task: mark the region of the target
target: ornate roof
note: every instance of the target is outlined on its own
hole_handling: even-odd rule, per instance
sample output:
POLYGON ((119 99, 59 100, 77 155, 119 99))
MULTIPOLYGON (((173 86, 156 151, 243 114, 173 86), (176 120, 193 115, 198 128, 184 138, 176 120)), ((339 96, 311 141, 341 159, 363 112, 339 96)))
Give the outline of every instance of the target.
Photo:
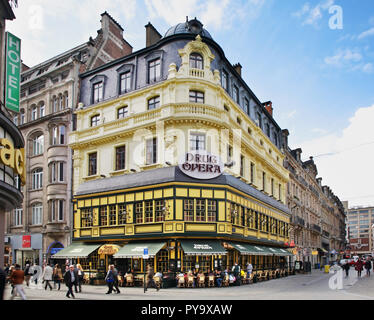
POLYGON ((168 29, 168 30, 165 34, 164 38, 177 34, 193 34, 197 35, 198 34, 204 37, 206 37, 212 39, 211 35, 210 34, 207 30, 203 28, 203 24, 198 20, 196 18, 192 20, 184 22, 185 23, 180 23, 168 29))

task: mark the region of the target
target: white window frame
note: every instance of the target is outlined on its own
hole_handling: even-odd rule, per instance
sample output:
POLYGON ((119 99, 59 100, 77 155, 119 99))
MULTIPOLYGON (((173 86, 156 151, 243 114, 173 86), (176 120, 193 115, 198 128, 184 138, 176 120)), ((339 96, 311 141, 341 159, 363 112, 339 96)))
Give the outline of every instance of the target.
POLYGON ((23 224, 23 208, 15 208, 13 214, 13 225, 16 226, 22 226, 23 224))
POLYGON ((43 187, 43 170, 41 169, 37 169, 32 172, 32 190, 36 190, 44 188, 43 187), (39 171, 40 170, 42 171, 39 171))
POLYGON ((43 214, 43 207, 42 203, 39 203, 32 205, 32 225, 40 225, 42 224, 43 214))

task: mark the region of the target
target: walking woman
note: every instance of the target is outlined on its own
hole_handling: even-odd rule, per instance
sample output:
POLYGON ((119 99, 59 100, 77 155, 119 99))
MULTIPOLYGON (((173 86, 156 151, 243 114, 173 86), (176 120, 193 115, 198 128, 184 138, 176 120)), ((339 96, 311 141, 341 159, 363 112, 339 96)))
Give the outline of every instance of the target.
POLYGON ((82 266, 79 264, 77 264, 78 281, 78 284, 79 292, 81 292, 81 287, 83 283, 84 279, 84 272, 82 266))
POLYGON ((56 288, 56 284, 58 284, 58 290, 60 290, 61 286, 61 281, 63 277, 62 275, 62 271, 58 264, 57 263, 54 267, 53 272, 54 288, 56 288))
POLYGON ((111 294, 113 290, 114 280, 114 270, 113 272, 114 266, 112 265, 110 265, 106 276, 105 279, 106 282, 108 286, 108 292, 105 294, 111 294))
POLYGON ((370 271, 372 267, 372 264, 370 260, 368 258, 365 263, 366 275, 370 277, 370 271))
POLYGON ((24 271, 24 273, 25 281, 28 288, 29 286, 31 276, 30 269, 30 265, 28 264, 27 263, 24 271))
POLYGON ((361 273, 363 269, 363 263, 361 259, 359 259, 356 263, 355 269, 358 273, 358 277, 361 277, 361 273))

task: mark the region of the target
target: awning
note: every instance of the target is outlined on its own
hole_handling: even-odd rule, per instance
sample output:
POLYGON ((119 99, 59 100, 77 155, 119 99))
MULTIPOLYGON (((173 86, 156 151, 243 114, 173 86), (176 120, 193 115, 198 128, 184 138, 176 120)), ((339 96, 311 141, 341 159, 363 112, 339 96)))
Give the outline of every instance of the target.
POLYGON ((155 256, 166 244, 166 242, 154 242, 152 243, 130 243, 121 248, 118 252, 113 255, 114 258, 141 258, 143 257, 144 249, 148 249, 148 256, 151 258, 155 256))
POLYGON ((267 248, 272 252, 273 252, 274 255, 279 256, 290 256, 294 255, 287 250, 287 249, 271 247, 272 248, 267 248))
POLYGON ((226 255, 226 252, 224 248, 220 243, 219 241, 211 240, 181 240, 181 245, 185 255, 226 255))
POLYGON ((69 246, 61 250, 55 254, 51 256, 51 258, 56 259, 61 259, 80 258, 86 258, 94 251, 102 245, 100 244, 91 244, 77 243, 73 243, 69 246))
POLYGON ((254 255, 258 253, 258 251, 252 246, 246 244, 242 244, 230 242, 227 243, 235 249, 239 251, 241 255, 254 255))
POLYGON ((317 248, 318 251, 322 253, 328 253, 328 251, 323 248, 317 248))

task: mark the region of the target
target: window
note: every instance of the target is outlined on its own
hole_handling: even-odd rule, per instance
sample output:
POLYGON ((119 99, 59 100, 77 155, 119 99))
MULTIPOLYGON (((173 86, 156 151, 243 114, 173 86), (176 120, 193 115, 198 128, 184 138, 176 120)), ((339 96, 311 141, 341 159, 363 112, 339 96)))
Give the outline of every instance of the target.
POLYGON ((97 103, 103 100, 103 82, 98 82, 93 85, 93 103, 97 103))
POLYGON ((208 222, 212 222, 216 221, 217 209, 217 204, 215 200, 207 200, 207 220, 208 222))
POLYGON ((100 115, 95 115, 91 117, 91 127, 98 126, 100 121, 100 115))
POLYGON ((51 216, 51 220, 52 222, 59 221, 63 221, 64 219, 64 200, 51 200, 50 203, 51 216))
POLYGON ((116 225, 117 223, 117 210, 116 205, 110 205, 109 208, 109 225, 116 225))
POLYGON ((121 146, 116 148, 116 166, 115 170, 117 171, 120 170, 124 170, 126 165, 125 164, 125 160, 126 148, 125 146, 121 146))
POLYGON ((197 199, 196 202, 196 221, 206 221, 206 215, 205 200, 199 199, 197 199))
POLYGON ((129 107, 125 106, 120 108, 117 110, 117 119, 121 119, 127 117, 128 115, 128 108, 129 107))
POLYGON ((250 179, 251 183, 254 184, 255 176, 255 167, 254 163, 251 162, 250 167, 251 176, 250 179))
POLYGON ((198 150, 204 150, 206 149, 205 142, 205 134, 195 133, 191 133, 190 136, 190 149, 191 151, 198 150))
POLYGON ((148 63, 148 78, 149 82, 153 82, 158 81, 161 75, 161 62, 160 58, 153 60, 148 63))
POLYGON ((227 92, 228 88, 228 74, 224 69, 222 72, 222 86, 227 92))
POLYGON ((250 115, 250 111, 249 102, 247 98, 245 98, 244 101, 244 111, 249 115, 250 115))
POLYGON ((265 191, 266 185, 266 174, 264 171, 262 174, 262 178, 263 182, 262 180, 263 184, 263 191, 265 191))
POLYGON ((32 189, 34 190, 41 189, 43 186, 43 169, 40 168, 33 171, 32 176, 32 189))
POLYGON ((261 129, 262 127, 262 121, 261 114, 258 112, 256 112, 256 122, 261 129))
POLYGON ((89 154, 89 163, 88 174, 89 176, 98 174, 97 173, 97 152, 89 154))
POLYGON ((154 164, 157 163, 157 138, 146 139, 146 165, 154 164))
POLYGON ((56 126, 52 128, 52 133, 51 135, 52 139, 51 144, 54 145, 61 145, 65 144, 65 126, 61 125, 62 126, 56 126))
POLYGON ((65 108, 68 108, 69 106, 69 100, 68 93, 65 93, 64 97, 65 99, 65 108))
POLYGON ((126 213, 126 208, 125 204, 119 204, 118 207, 118 224, 121 225, 126 223, 126 219, 127 217, 126 213))
POLYGON ((44 117, 45 115, 45 107, 44 103, 40 105, 40 117, 44 117))
POLYGON ((279 200, 281 201, 282 200, 281 196, 282 192, 281 188, 281 184, 279 184, 278 187, 279 200))
POLYGON ((240 161, 240 176, 244 177, 244 171, 245 161, 245 157, 242 155, 241 154, 240 161))
POLYGON ((86 208, 88 209, 82 209, 81 212, 81 227, 84 228, 88 227, 92 227, 93 224, 92 213, 90 208, 86 208))
POLYGON ((196 103, 204 103, 204 93, 202 92, 191 90, 189 93, 189 102, 196 103))
POLYGON ((14 116, 13 118, 13 122, 17 127, 18 125, 18 116, 14 116))
POLYGON ((265 126, 266 135, 269 137, 270 137, 270 128, 269 124, 266 123, 265 126))
POLYGON ((129 91, 130 91, 131 87, 131 72, 129 71, 120 75, 120 93, 125 93, 129 91))
POLYGON ((136 223, 143 223, 143 202, 139 202, 135 203, 135 215, 136 223))
POLYGON ((184 221, 194 221, 194 200, 192 199, 186 199, 185 198, 183 207, 184 209, 184 221))
POLYGON ((31 116, 31 120, 33 121, 37 119, 37 108, 35 105, 33 108, 32 106, 31 116))
POLYGON ((58 108, 58 97, 54 97, 53 102, 53 112, 57 112, 58 108))
POLYGON ((236 103, 239 104, 239 90, 237 86, 235 84, 233 87, 233 98, 236 103))
POLYGON ((21 110, 20 119, 20 125, 24 124, 25 122, 25 115, 24 110, 21 110))
POLYGON ((13 225, 16 226, 21 226, 23 222, 23 210, 22 208, 18 208, 14 210, 13 215, 13 225))
POLYGON ((228 163, 232 161, 233 152, 233 148, 232 146, 228 144, 227 147, 227 161, 228 163))
POLYGON ((64 100, 63 96, 60 94, 59 99, 59 109, 60 111, 64 109, 64 108, 63 104, 64 100))
POLYGON ((274 180, 275 179, 271 178, 271 196, 274 196, 274 180))
POLYGON ((101 208, 100 206, 100 210, 99 214, 100 216, 99 215, 100 226, 106 226, 108 225, 108 221, 107 206, 102 206, 101 208))
POLYGON ((152 200, 150 201, 145 201, 145 223, 148 223, 153 222, 153 202, 152 200))
POLYGON ((165 214, 164 210, 165 206, 165 201, 163 200, 156 200, 155 203, 155 221, 157 222, 161 222, 165 220, 165 214))
POLYGON ((163 272, 167 272, 168 271, 169 261, 168 257, 169 255, 168 250, 160 250, 157 256, 157 271, 163 272))
POLYGON ((203 67, 203 58, 200 54, 196 53, 192 53, 190 56, 190 68, 201 69, 202 71, 203 67))
POLYGON ((148 100, 148 110, 152 110, 158 108, 160 105, 160 97, 158 96, 155 97, 148 100))
POLYGON ((43 154, 44 150, 44 136, 42 135, 37 135, 33 140, 33 144, 32 155, 34 156, 38 155, 43 154))
POLYGON ((37 203, 37 204, 32 205, 32 225, 42 225, 43 207, 41 203, 37 203))
POLYGON ((50 181, 51 183, 60 182, 64 182, 64 163, 62 162, 54 162, 50 164, 50 181))

